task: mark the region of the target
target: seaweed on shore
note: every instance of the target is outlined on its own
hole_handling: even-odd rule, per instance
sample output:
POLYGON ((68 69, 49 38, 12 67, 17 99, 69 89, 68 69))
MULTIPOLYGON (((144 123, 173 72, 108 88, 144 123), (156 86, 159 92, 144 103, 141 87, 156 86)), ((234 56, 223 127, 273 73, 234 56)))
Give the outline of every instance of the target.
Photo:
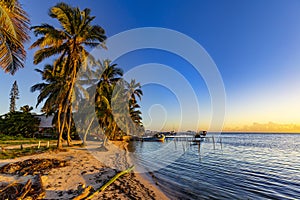
POLYGON ((68 162, 55 159, 28 159, 28 160, 12 163, 7 164, 1 167, 0 169, 0 173, 16 175, 22 176, 39 174, 43 174, 53 168, 57 168, 66 166, 68 162))

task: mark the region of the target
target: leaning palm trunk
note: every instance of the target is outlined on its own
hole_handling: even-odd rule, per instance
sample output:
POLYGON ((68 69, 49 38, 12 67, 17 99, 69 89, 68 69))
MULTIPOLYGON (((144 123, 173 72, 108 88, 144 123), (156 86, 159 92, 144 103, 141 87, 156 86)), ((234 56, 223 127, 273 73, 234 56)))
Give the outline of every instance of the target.
POLYGON ((68 146, 72 146, 72 141, 70 133, 71 133, 72 123, 72 106, 70 106, 70 109, 69 113, 70 111, 69 115, 69 119, 67 125, 67 144, 68 146))
POLYGON ((86 145, 87 135, 88 134, 91 127, 95 119, 95 117, 93 117, 86 130, 83 137, 83 145, 86 145))
POLYGON ((103 146, 106 146, 108 139, 108 137, 104 134, 103 146))
POLYGON ((57 120, 58 133, 57 148, 62 148, 62 135, 63 131, 61 131, 61 117, 62 107, 60 104, 58 111, 58 120, 57 118, 58 122, 57 120))
POLYGON ((57 148, 60 149, 62 148, 63 134, 65 128, 67 117, 66 109, 65 111, 64 109, 63 115, 63 119, 61 125, 58 139, 57 148))

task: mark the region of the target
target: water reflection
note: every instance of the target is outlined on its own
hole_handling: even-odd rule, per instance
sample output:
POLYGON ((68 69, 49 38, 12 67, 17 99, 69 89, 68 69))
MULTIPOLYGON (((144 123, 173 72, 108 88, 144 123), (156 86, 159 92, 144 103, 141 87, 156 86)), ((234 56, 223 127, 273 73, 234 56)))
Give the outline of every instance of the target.
POLYGON ((191 145, 185 141, 168 141, 165 143, 151 143, 133 142, 130 146, 135 162, 142 167, 149 169, 155 169, 155 175, 163 190, 170 196, 177 199, 275 199, 300 199, 300 135, 292 134, 222 134, 220 138, 209 139, 202 143, 195 145, 191 145))

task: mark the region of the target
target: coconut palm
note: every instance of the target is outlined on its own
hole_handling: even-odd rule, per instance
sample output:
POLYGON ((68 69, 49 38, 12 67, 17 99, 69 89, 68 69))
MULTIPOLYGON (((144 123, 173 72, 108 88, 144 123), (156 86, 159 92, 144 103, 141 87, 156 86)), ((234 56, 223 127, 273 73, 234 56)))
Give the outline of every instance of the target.
POLYGON ((23 105, 25 106, 20 107, 20 110, 24 113, 30 113, 31 110, 32 112, 33 108, 34 107, 27 105, 23 105))
POLYGON ((45 100, 44 106, 43 104, 42 111, 44 112, 48 115, 54 114, 53 122, 51 123, 56 124, 59 133, 60 132, 61 124, 61 117, 64 105, 66 101, 66 95, 68 91, 68 87, 63 73, 53 69, 55 68, 51 65, 45 65, 44 70, 36 69, 37 73, 38 72, 42 75, 43 83, 38 83, 31 87, 31 92, 40 91, 40 94, 38 95, 36 107, 45 100))
POLYGON ((131 101, 136 101, 137 96, 140 101, 143 94, 143 92, 142 92, 140 83, 137 83, 135 79, 133 79, 129 82, 131 83, 127 83, 127 89, 126 89, 131 101))
POLYGON ((122 71, 114 65, 111 65, 107 60, 104 64, 104 70, 102 74, 101 78, 97 86, 96 101, 96 109, 100 125, 103 128, 106 135, 109 139, 116 139, 116 137, 130 133, 136 134, 136 135, 140 133, 142 129, 142 122, 140 107, 137 102, 138 97, 141 101, 141 97, 143 94, 140 84, 133 80, 129 83, 121 79, 122 71))
MULTIPOLYGON (((64 64, 62 64, 62 67, 55 67, 60 70, 54 70, 54 67, 51 65, 45 65, 44 70, 36 69, 37 73, 38 72, 42 75, 43 83, 38 83, 31 87, 31 92, 40 91, 38 98, 37 107, 41 102, 45 101, 44 106, 43 104, 42 111, 49 115, 55 114, 54 115, 52 124, 56 124, 59 133, 63 123, 65 128, 65 129, 61 131, 67 131, 67 141, 68 145, 71 145, 71 138, 70 134, 73 122, 72 117, 73 117, 72 112, 72 108, 70 105, 67 111, 67 120, 63 120, 62 116, 65 114, 62 109, 67 101, 66 96, 68 93, 68 83, 65 77, 64 64)), ((75 87, 76 94, 81 94, 76 89, 81 87, 75 87)))
POLYGON ((137 97, 140 101, 143 94, 140 83, 136 83, 136 82, 133 78, 130 83, 127 84, 127 90, 129 97, 130 95, 129 104, 129 112, 131 119, 133 123, 131 123, 133 127, 131 127, 131 133, 132 133, 136 135, 142 134, 144 132, 143 129, 142 119, 141 115, 142 113, 140 110, 140 106, 137 101, 137 97))
POLYGON ((127 104, 129 108, 129 114, 130 118, 129 129, 131 134, 135 134, 136 135, 140 134, 140 130, 142 126, 143 127, 141 114, 140 107, 137 101, 138 98, 140 101, 143 94, 140 83, 136 82, 135 79, 132 79, 128 84, 126 81, 126 88, 125 88, 127 96, 128 102, 127 104))
MULTIPOLYGON (((40 49, 35 52, 34 59, 34 64, 37 64, 41 62, 45 59, 52 56, 58 56, 58 57, 54 64, 54 70, 61 65, 57 63, 63 63, 65 72, 65 78, 67 83, 68 89, 66 96, 66 101, 62 104, 63 121, 67 121, 68 116, 72 115, 67 112, 72 112, 71 106, 73 95, 72 97, 77 74, 80 69, 87 67, 86 58, 91 57, 86 48, 91 47, 95 47, 102 44, 106 38, 104 31, 100 26, 91 24, 95 17, 90 15, 90 9, 85 9, 81 11, 79 8, 75 8, 63 3, 58 3, 57 5, 51 8, 49 13, 50 17, 57 19, 62 27, 60 28, 56 28, 48 24, 44 24, 32 27, 36 36, 41 36, 38 40, 31 45, 31 49, 37 47, 40 49)), ((58 148, 62 148, 61 140, 65 124, 66 123, 62 123, 60 129, 58 142, 57 144, 58 148)))
POLYGON ((25 51, 23 43, 24 43, 30 39, 28 34, 30 21, 28 16, 26 12, 22 8, 18 0, 0 0, 0 61, 0 65, 3 70, 8 73, 14 74, 19 68, 23 68, 26 55, 26 51, 25 51))
POLYGON ((119 129, 114 119, 113 112, 111 104, 111 101, 113 93, 116 83, 120 80, 122 75, 123 75, 123 71, 119 68, 118 68, 116 64, 111 64, 110 61, 106 60, 101 65, 99 69, 100 69, 101 75, 100 79, 97 85, 96 92, 95 101, 96 113, 98 117, 100 127, 104 130, 105 135, 110 139, 114 139, 119 129))

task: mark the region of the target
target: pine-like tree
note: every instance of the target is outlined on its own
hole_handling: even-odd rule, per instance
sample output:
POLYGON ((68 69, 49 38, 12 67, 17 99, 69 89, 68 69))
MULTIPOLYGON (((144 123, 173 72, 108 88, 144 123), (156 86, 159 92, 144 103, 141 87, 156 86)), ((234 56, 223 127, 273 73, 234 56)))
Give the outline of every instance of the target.
POLYGON ((16 80, 13 84, 10 94, 10 112, 15 112, 16 106, 16 100, 19 99, 19 92, 17 82, 16 80))

